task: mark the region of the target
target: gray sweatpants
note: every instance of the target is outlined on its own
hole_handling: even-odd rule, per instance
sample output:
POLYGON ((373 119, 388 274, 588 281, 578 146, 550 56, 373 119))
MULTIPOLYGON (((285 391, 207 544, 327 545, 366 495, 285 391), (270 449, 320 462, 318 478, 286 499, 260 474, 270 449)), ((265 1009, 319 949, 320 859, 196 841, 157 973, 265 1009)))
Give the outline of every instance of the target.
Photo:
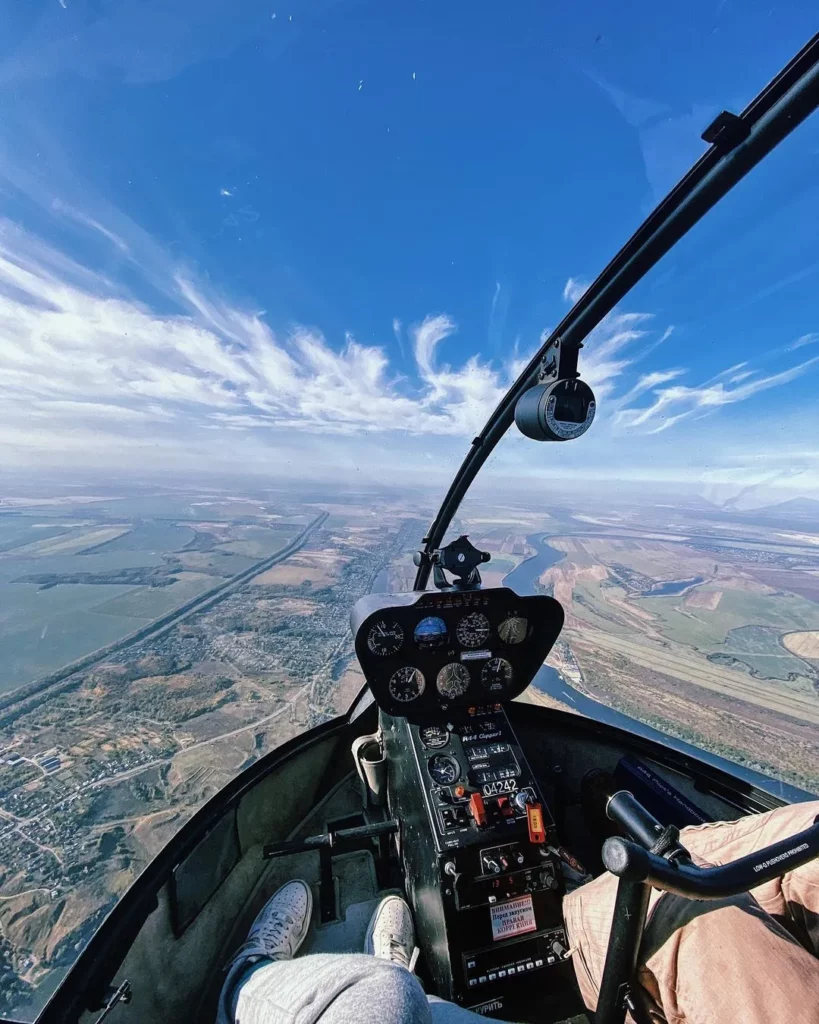
POLYGON ((219 1024, 334 1024, 485 1024, 487 1018, 432 996, 426 996, 416 977, 403 967, 363 954, 315 954, 292 960, 262 961, 250 966, 239 965, 227 977, 220 1002, 219 1024))

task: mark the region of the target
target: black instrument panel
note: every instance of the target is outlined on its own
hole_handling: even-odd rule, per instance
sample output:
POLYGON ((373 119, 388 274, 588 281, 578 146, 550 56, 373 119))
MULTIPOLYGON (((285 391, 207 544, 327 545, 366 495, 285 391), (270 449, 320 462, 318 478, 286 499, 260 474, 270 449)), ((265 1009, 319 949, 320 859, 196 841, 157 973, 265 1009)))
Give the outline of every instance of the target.
POLYGON ((482 590, 372 594, 355 603, 351 618, 357 656, 378 705, 391 714, 414 718, 444 708, 490 701, 500 702, 516 698, 531 682, 560 633, 564 618, 562 606, 553 598, 543 595, 520 597, 507 587, 482 590))

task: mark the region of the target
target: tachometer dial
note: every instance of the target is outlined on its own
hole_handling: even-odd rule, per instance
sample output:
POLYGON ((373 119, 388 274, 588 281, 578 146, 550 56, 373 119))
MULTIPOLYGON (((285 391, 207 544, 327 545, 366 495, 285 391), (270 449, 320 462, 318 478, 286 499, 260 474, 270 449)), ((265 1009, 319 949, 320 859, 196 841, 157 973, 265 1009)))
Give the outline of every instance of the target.
POLYGON ((451 757, 439 754, 432 757, 427 764, 427 769, 432 779, 440 785, 451 785, 455 783, 459 777, 460 773, 460 769, 457 762, 451 757))
POLYGON ((498 633, 500 638, 503 642, 511 645, 520 643, 526 638, 528 630, 528 620, 524 618, 515 616, 510 616, 498 625, 498 633))
POLYGON ((449 730, 442 726, 431 725, 419 729, 419 735, 421 740, 426 747, 435 749, 445 747, 449 741, 449 730))
POLYGON ((512 681, 513 671, 511 664, 504 658, 495 657, 486 662, 481 673, 481 681, 486 690, 490 692, 499 692, 505 690, 512 681))
POLYGON ((393 699, 403 703, 412 701, 424 693, 425 685, 425 679, 420 670, 412 667, 401 667, 391 677, 388 684, 388 690, 393 699))
POLYGON ((454 662, 443 667, 437 675, 436 684, 439 693, 444 697, 453 698, 463 695, 469 687, 471 679, 468 667, 458 662, 454 662))
POLYGON ((403 644, 404 634, 402 627, 396 620, 378 620, 371 627, 367 635, 367 646, 372 653, 378 656, 387 656, 397 653, 403 644))
POLYGON ((491 629, 490 623, 486 616, 478 612, 473 612, 464 616, 459 622, 456 628, 457 639, 464 647, 475 648, 485 643, 489 637, 491 629))

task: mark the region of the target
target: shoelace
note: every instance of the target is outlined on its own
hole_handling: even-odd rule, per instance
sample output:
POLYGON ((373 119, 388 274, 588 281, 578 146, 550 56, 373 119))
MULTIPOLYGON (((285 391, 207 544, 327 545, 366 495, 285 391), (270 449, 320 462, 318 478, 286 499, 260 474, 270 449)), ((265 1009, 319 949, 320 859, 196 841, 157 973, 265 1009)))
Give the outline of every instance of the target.
POLYGON ((388 951, 388 958, 393 962, 397 962, 405 967, 409 967, 409 958, 403 945, 395 936, 390 935, 386 943, 388 951))
POLYGON ((278 944, 283 938, 287 928, 296 925, 296 918, 292 913, 282 910, 271 920, 264 923, 258 933, 265 946, 273 946, 278 944))
POLYGON ((270 947, 278 944, 281 940, 285 927, 295 925, 297 920, 295 915, 287 911, 280 910, 272 921, 265 922, 253 936, 249 936, 237 950, 229 964, 224 969, 228 970, 236 961, 247 957, 256 958, 265 956, 270 947))

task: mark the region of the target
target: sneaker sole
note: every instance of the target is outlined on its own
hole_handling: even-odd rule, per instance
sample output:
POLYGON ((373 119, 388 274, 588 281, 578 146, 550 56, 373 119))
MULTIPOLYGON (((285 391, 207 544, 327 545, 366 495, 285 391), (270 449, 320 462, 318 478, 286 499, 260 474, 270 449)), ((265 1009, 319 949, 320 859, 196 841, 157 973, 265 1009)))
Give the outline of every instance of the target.
POLYGON ((294 958, 303 943, 309 931, 313 909, 313 895, 310 886, 302 879, 294 879, 292 881, 301 883, 305 887, 307 894, 307 910, 303 932, 299 935, 294 944, 293 953, 294 958))

